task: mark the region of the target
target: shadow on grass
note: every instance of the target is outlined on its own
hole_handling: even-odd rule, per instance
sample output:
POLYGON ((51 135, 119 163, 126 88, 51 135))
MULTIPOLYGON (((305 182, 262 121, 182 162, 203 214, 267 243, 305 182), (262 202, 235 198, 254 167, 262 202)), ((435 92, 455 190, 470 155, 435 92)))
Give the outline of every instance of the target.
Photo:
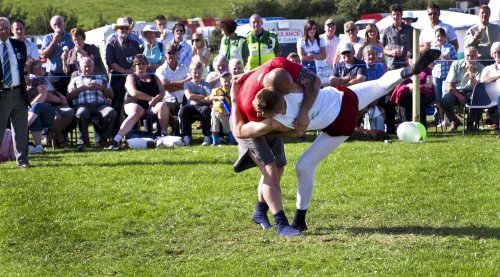
POLYGON ((466 227, 435 227, 413 226, 404 226, 400 227, 359 227, 337 228, 318 228, 318 232, 311 233, 315 235, 323 235, 328 232, 328 233, 336 231, 346 231, 356 235, 371 234, 377 234, 400 235, 408 234, 430 236, 439 236, 443 237, 454 236, 459 237, 470 236, 476 239, 500 239, 500 228, 472 226, 466 227))
POLYGON ((101 163, 98 162, 94 163, 87 163, 83 164, 73 163, 67 163, 47 164, 42 167, 79 167, 84 166, 89 167, 87 166, 102 167, 111 167, 134 166, 146 166, 163 165, 167 166, 168 165, 172 166, 173 165, 195 165, 210 164, 217 165, 224 164, 231 165, 234 163, 231 161, 225 161, 216 160, 212 161, 122 161, 114 163, 109 163, 105 162, 101 163))

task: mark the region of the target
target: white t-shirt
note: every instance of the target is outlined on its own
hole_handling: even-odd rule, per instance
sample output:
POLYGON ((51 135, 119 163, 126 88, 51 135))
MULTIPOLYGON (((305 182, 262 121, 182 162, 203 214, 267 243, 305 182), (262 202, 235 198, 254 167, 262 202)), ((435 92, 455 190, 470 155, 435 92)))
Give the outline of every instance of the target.
POLYGON ((425 27, 421 30, 421 33, 419 39, 419 45, 423 45, 435 41, 435 30, 438 28, 442 28, 446 31, 447 41, 451 43, 453 41, 457 39, 457 36, 454 29, 451 25, 444 23, 441 20, 434 28, 430 25, 425 27))
MULTIPOLYGON (((174 70, 171 69, 166 62, 157 69, 155 73, 157 77, 161 80, 161 79, 169 81, 179 81, 185 79, 188 75, 189 70, 185 65, 178 64, 176 69, 174 70)), ((183 89, 173 92, 166 92, 164 99, 165 102, 174 103, 176 102, 181 104, 184 96, 184 90, 183 89)))
MULTIPOLYGON (((500 65, 494 64, 488 66, 483 69, 481 75, 481 79, 491 77, 495 77, 500 75, 500 65)), ((500 77, 499 79, 498 78, 496 82, 500 82, 500 77)))
MULTIPOLYGON (((309 116, 310 122, 306 130, 320 130, 325 128, 335 121, 340 111, 342 102, 343 92, 340 91, 333 87, 326 87, 320 90, 317 98, 309 112, 309 116)), ((291 93, 284 95, 284 97, 286 104, 286 110, 285 114, 277 114, 272 118, 289 128, 294 129, 293 123, 299 112, 303 99, 303 93, 291 93)))
POLYGON ((320 37, 321 38, 325 41, 326 55, 326 60, 327 64, 333 67, 334 63, 333 62, 335 55, 337 49, 340 43, 340 39, 336 36, 335 36, 331 39, 328 38, 326 34, 321 34, 320 37))
POLYGON ((309 40, 307 46, 303 38, 299 38, 297 41, 297 49, 302 48, 303 48, 305 53, 307 54, 308 53, 318 54, 320 53, 320 49, 321 47, 325 47, 325 40, 320 37, 318 46, 318 41, 316 39, 312 45, 311 44, 309 40))

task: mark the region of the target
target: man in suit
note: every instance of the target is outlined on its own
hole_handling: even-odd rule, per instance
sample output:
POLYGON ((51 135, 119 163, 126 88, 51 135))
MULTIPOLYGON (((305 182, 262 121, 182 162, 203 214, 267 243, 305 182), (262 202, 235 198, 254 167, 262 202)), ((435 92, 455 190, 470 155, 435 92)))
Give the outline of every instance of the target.
POLYGON ((26 97, 26 86, 24 78, 24 69, 27 54, 26 45, 21 41, 10 38, 10 22, 8 18, 0 17, 0 57, 1 61, 0 72, 0 139, 0 145, 2 140, 7 123, 10 117, 14 140, 14 147, 17 164, 24 168, 29 167, 28 156, 28 128, 27 124, 28 112, 28 101, 26 97))

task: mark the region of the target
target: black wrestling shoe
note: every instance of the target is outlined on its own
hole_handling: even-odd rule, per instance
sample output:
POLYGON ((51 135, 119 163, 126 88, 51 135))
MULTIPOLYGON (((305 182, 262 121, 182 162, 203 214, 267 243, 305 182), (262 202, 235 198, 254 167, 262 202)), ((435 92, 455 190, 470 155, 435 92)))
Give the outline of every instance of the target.
POLYGON ((401 71, 401 76, 403 79, 407 79, 413 75, 417 75, 421 72, 425 70, 428 66, 438 58, 439 58, 441 54, 440 50, 433 49, 429 49, 422 53, 422 54, 417 60, 413 66, 409 66, 405 68, 401 71))

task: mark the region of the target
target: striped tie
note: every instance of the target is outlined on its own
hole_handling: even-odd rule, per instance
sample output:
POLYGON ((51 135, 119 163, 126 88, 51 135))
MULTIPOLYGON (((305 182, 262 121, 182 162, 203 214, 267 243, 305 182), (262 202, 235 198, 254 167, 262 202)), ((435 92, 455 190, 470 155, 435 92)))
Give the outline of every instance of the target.
POLYGON ((9 55, 6 44, 4 42, 3 44, 3 56, 2 54, 3 62, 3 68, 4 86, 6 87, 10 87, 12 83, 11 67, 10 66, 9 55))

